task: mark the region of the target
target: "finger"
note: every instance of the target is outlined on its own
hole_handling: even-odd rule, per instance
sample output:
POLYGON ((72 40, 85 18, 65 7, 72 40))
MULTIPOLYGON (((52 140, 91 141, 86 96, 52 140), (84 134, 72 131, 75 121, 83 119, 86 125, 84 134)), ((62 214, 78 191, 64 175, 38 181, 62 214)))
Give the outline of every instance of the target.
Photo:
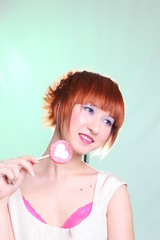
POLYGON ((12 172, 14 176, 14 178, 12 180, 8 179, 8 183, 11 184, 9 183, 15 184, 15 182, 19 179, 20 175, 20 167, 17 165, 16 165, 12 168, 12 172))
POLYGON ((2 167, 5 166, 9 164, 16 163, 19 165, 20 165, 22 160, 23 161, 29 162, 34 165, 35 164, 39 163, 39 161, 37 160, 38 159, 32 156, 22 156, 18 158, 15 158, 7 160, 2 160, 0 164, 2 167))
POLYGON ((33 171, 33 165, 39 162, 37 160, 35 157, 29 156, 24 156, 20 158, 16 158, 11 160, 4 160, 1 162, 0 175, 6 176, 8 179, 8 181, 9 183, 13 181, 14 178, 16 180, 19 176, 21 168, 22 169, 23 169, 31 176, 35 176, 34 172, 33 171))
POLYGON ((6 178, 6 182, 9 184, 15 184, 19 178, 20 176, 20 168, 19 170, 18 166, 14 167, 13 169, 11 168, 5 167, 0 169, 0 175, 2 178, 3 176, 5 180, 6 178))
MULTIPOLYGON (((23 156, 23 157, 15 159, 12 162, 11 160, 9 164, 8 162, 8 167, 13 168, 11 169, 16 169, 17 166, 19 170, 19 172, 21 168, 25 169, 28 173, 29 175, 34 176, 35 176, 34 172, 33 171, 33 165, 37 163, 37 161, 34 157, 32 158, 31 156, 31 158, 27 156, 23 156)), ((15 172, 15 176, 18 172, 18 171, 17 169, 15 172)))
POLYGON ((11 169, 10 169, 6 167, 2 167, 4 168, 0 168, 0 176, 2 177, 6 176, 5 177, 11 181, 14 179, 14 175, 11 169))
POLYGON ((23 168, 21 170, 18 178, 13 180, 11 183, 14 185, 15 185, 15 187, 20 185, 24 178, 27 173, 23 168))
POLYGON ((21 156, 20 158, 27 160, 27 161, 32 163, 35 164, 39 163, 39 161, 37 160, 38 159, 33 156, 21 156))
POLYGON ((15 179, 19 177, 20 171, 20 169, 19 165, 15 164, 14 165, 12 169, 12 173, 13 171, 14 177, 15 179))
POLYGON ((19 170, 20 172, 22 168, 24 170, 31 176, 35 176, 33 169, 33 164, 25 160, 24 161, 20 161, 19 166, 18 164, 19 170))
POLYGON ((12 172, 14 176, 14 178, 18 178, 20 173, 21 169, 23 169, 31 176, 35 176, 34 172, 33 171, 33 164, 28 161, 24 160, 26 159, 19 158, 21 159, 16 159, 12 161, 7 162, 7 164, 5 164, 5 169, 10 169, 12 172))

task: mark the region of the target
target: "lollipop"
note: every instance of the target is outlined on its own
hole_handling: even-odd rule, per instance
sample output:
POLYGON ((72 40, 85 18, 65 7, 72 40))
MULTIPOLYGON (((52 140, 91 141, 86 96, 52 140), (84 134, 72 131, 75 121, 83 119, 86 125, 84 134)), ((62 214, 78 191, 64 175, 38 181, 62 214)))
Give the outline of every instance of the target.
POLYGON ((71 159, 73 151, 71 145, 67 142, 63 140, 59 140, 55 142, 50 146, 49 151, 49 155, 46 155, 40 158, 37 159, 39 160, 43 158, 45 158, 49 156, 54 162, 61 164, 66 163, 71 159))

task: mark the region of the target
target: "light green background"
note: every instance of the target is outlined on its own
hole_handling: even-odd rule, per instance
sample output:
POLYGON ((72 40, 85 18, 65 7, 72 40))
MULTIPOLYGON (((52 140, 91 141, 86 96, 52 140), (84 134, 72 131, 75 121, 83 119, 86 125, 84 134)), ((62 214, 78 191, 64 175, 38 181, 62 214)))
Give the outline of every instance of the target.
POLYGON ((160 177, 159 173, 160 165, 160 148, 159 144, 160 124, 159 120, 160 114, 160 76, 159 72, 160 66, 160 2, 155 0, 102 0, 60 1, 42 0, 29 1, 0 0, 0 137, 0 159, 10 158, 26 154, 38 156, 42 155, 51 137, 51 131, 41 124, 42 113, 42 99, 49 84, 55 79, 72 69, 77 70, 86 69, 108 75, 117 81, 123 93, 126 104, 126 117, 124 126, 114 147, 108 155, 100 162, 93 157, 89 162, 96 168, 114 173, 127 181, 133 208, 136 240, 160 240, 160 177))

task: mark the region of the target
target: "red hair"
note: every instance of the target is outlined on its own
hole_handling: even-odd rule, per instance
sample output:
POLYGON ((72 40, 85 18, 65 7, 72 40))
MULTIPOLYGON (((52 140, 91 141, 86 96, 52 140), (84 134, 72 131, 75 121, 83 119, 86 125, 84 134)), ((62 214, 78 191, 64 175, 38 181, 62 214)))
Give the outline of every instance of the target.
POLYGON ((45 121, 48 126, 53 126, 56 124, 59 130, 61 131, 65 119, 67 125, 67 129, 69 132, 70 121, 72 110, 75 104, 86 104, 90 103, 91 105, 96 106, 103 110, 108 112, 115 120, 113 125, 111 131, 110 135, 106 142, 103 146, 107 144, 108 148, 112 146, 116 139, 119 131, 123 123, 124 119, 124 115, 125 111, 123 98, 117 83, 109 78, 99 74, 85 71, 80 72, 69 72, 66 77, 63 77, 57 85, 54 81, 53 86, 49 86, 49 88, 45 95, 44 100, 44 108, 47 114, 46 113, 45 121))

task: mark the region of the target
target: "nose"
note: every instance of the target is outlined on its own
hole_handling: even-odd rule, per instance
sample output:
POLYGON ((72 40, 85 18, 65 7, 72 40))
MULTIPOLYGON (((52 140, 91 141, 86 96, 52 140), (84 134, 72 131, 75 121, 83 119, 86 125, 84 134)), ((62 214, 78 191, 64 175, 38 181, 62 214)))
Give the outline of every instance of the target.
POLYGON ((100 130, 100 122, 97 118, 93 119, 92 117, 92 121, 87 125, 89 126, 87 126, 90 131, 94 134, 98 134, 100 130))

